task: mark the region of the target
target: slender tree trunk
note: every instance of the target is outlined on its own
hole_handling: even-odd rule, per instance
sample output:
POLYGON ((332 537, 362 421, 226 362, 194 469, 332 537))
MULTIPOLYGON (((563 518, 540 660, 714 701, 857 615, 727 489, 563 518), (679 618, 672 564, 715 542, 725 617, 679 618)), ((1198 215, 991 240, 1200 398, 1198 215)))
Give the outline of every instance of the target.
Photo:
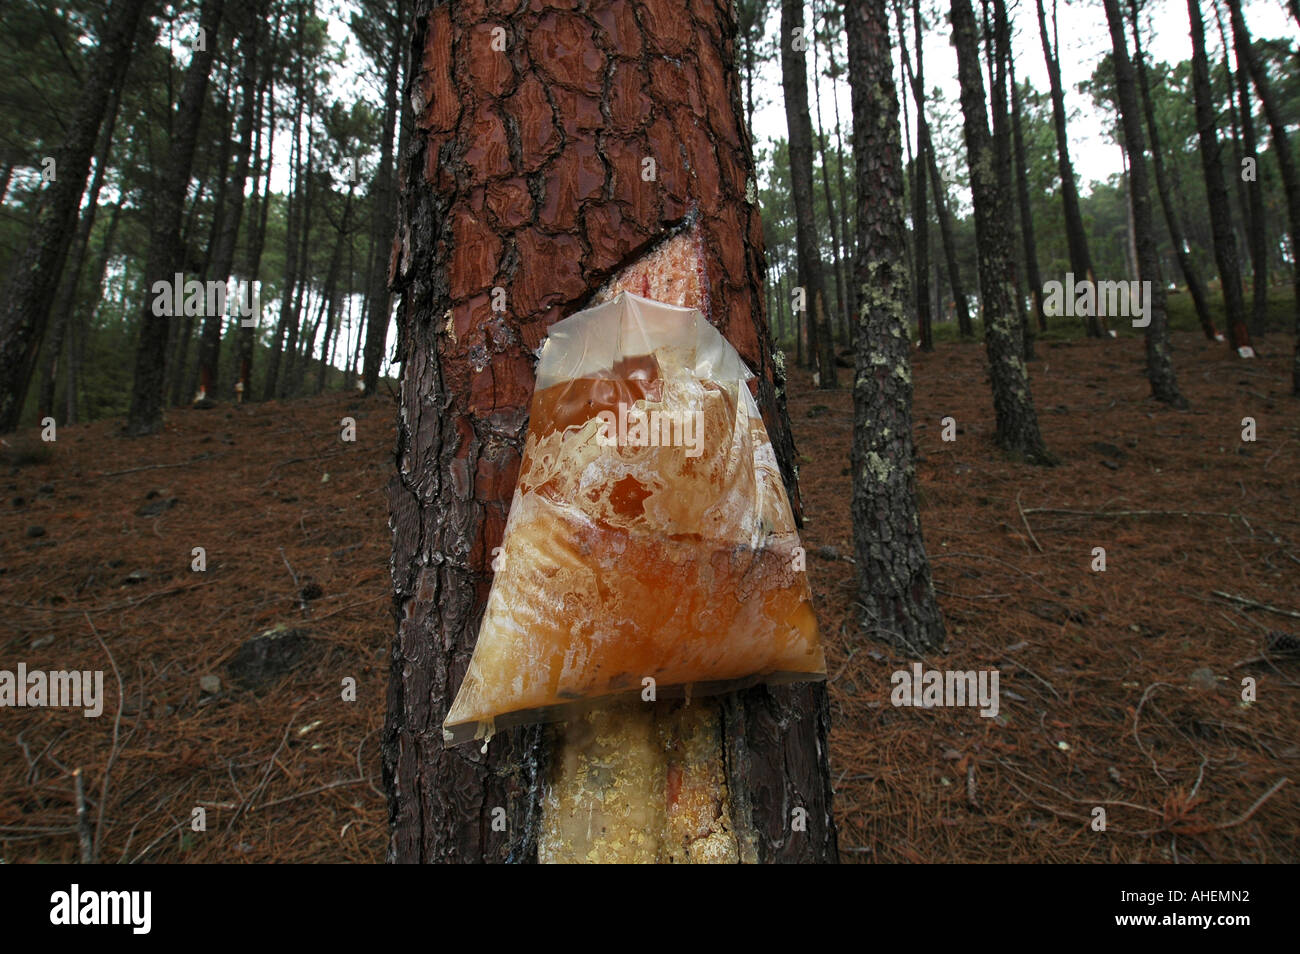
POLYGON ((752 368, 778 466, 793 491, 794 453, 760 295, 763 259, 758 211, 744 199, 753 164, 743 147, 739 81, 732 63, 734 20, 714 3, 700 0, 592 0, 579 12, 544 8, 505 20, 510 59, 478 69, 453 68, 452 51, 468 50, 479 22, 471 4, 423 2, 414 7, 412 90, 421 90, 409 163, 404 164, 399 256, 393 267, 400 298, 402 380, 395 473, 390 486, 396 633, 382 750, 390 817, 390 861, 527 862, 541 857, 828 862, 837 860, 826 743, 828 718, 824 685, 761 688, 680 706, 662 701, 620 717, 603 708, 552 731, 531 725, 497 732, 486 749, 446 750, 438 729, 469 658, 488 591, 492 547, 500 542, 526 433, 535 350, 551 323, 582 307, 606 281, 632 272, 676 303, 699 304, 752 368), (483 126, 463 104, 508 88, 499 108, 529 134, 498 168, 518 180, 542 167, 557 175, 545 189, 570 190, 599 131, 608 163, 585 199, 535 204, 507 237, 474 210, 475 180, 486 172, 483 126), (568 110, 552 110, 548 93, 567 101, 579 89, 598 99, 607 122, 567 137, 558 129, 568 110), (640 67, 610 80, 597 24, 621 7, 619 50, 640 49, 640 67), (598 773, 589 772, 582 734, 598 732, 616 758, 598 773), (571 37, 573 56, 535 56, 539 37, 571 37), (645 256, 660 249, 686 258, 667 275, 647 267, 645 256), (645 99, 646 108, 623 113, 607 82, 645 99), (601 797, 637 806, 631 817, 602 812, 601 797), (491 318, 490 289, 505 288, 508 312, 491 318), (640 163, 647 150, 657 159, 657 180, 642 181, 640 163), (701 797, 688 805, 669 776, 680 779, 701 797), (442 188, 424 177, 433 168, 447 169, 442 188), (693 204, 700 214, 683 232, 678 225, 693 204), (478 373, 473 356, 486 349, 490 364, 478 373), (609 241, 582 241, 594 225, 609 241), (684 75, 668 59, 697 66, 684 75), (625 774, 631 760, 646 774, 625 774))
POLYGON ((1166 293, 1159 265, 1145 153, 1146 145, 1134 74, 1127 50, 1124 20, 1117 0, 1103 0, 1112 41, 1116 88, 1124 137, 1129 157, 1129 178, 1135 238, 1138 276, 1142 282, 1148 283, 1146 341, 1147 370, 1154 398, 1175 407, 1185 408, 1187 403, 1179 391, 1172 365, 1166 315, 1166 293))
MULTIPOLYGON (((923 108, 918 107, 918 137, 925 142, 924 152, 934 198, 936 217, 939 223, 947 272, 961 337, 966 338, 973 336, 973 327, 965 294, 961 279, 951 221, 947 207, 946 190, 939 168, 928 123, 923 108)), ((912 73, 909 59, 904 57, 903 64, 908 81, 912 88, 914 102, 925 103, 924 91, 912 73)))
MULTIPOLYGON (((210 271, 214 280, 227 282, 231 279, 237 240, 241 223, 254 136, 255 107, 258 96, 257 69, 259 60, 258 40, 262 25, 265 4, 261 3, 250 9, 250 21, 241 40, 242 67, 240 76, 241 108, 236 134, 239 142, 235 158, 235 168, 230 180, 229 197, 210 271)), ((217 391, 220 351, 225 321, 225 314, 210 314, 205 316, 201 334, 198 359, 199 375, 199 394, 211 400, 217 391)))
POLYGON ((1244 319, 1244 303, 1235 240, 1232 227, 1228 193, 1224 182, 1216 124, 1216 113, 1210 81, 1203 23, 1198 0, 1187 0, 1193 47, 1192 66, 1193 88, 1202 167, 1206 183, 1207 201, 1215 254, 1226 311, 1229 348, 1239 353, 1241 348, 1248 348, 1251 343, 1244 319))
MULTIPOLYGON (((992 36, 989 42, 992 72, 994 77, 993 110, 994 145, 1000 189, 1010 208, 1015 206, 1016 198, 1013 159, 1012 131, 1008 103, 1008 77, 1012 57, 1010 25, 1004 0, 993 0, 992 36)), ((1014 283, 1015 307, 1023 357, 1027 361, 1034 360, 1034 327, 1029 321, 1024 303, 1025 297, 1013 238, 1011 260, 1014 283)))
POLYGON ((78 95, 63 144, 55 158, 56 179, 42 195, 24 250, 14 257, 13 270, 0 295, 0 433, 11 431, 17 427, 40 345, 48 323, 49 309, 63 268, 96 143, 112 91, 122 87, 130 61, 137 27, 145 4, 144 0, 114 0, 104 18, 98 45, 78 95))
POLYGON ((975 17, 969 0, 952 0, 952 41, 957 50, 964 130, 975 215, 981 294, 984 307, 985 344, 988 356, 997 423, 995 439, 1001 448, 1034 464, 1052 464, 1056 462, 1043 443, 1033 405, 1012 296, 1011 263, 1015 238, 1005 226, 1011 219, 1010 204, 997 175, 995 151, 988 126, 975 17))
MULTIPOLYGON (((904 304, 910 294, 901 250, 907 245, 903 217, 903 174, 886 0, 866 0, 845 7, 853 113, 860 253, 854 271, 863 305, 855 327, 854 432, 852 451, 853 486, 852 507, 859 605, 863 610, 866 632, 916 656, 942 648, 945 635, 923 540, 916 497, 912 410, 912 380, 904 304)), ((915 178, 924 182, 923 169, 915 178)))
MULTIPOLYGON (((1061 180, 1067 239, 1072 269, 1078 280, 1095 280, 1080 208, 1076 182, 1068 148, 1067 124, 1059 61, 1059 50, 1054 49, 1049 36, 1043 0, 1035 0, 1041 41, 1048 72, 1053 110, 1053 125, 1057 143, 1058 165, 1061 180)), ((1087 317, 1088 336, 1099 337, 1103 336, 1103 325, 1094 314, 1087 317)))
MULTIPOLYGON (((214 172, 206 177, 200 168, 198 178, 202 182, 209 177, 217 183, 213 198, 213 212, 207 241, 204 246, 198 280, 206 285, 226 214, 231 155, 233 151, 231 128, 234 118, 232 106, 234 91, 232 55, 227 64, 223 86, 221 114, 216 125, 223 133, 214 172)), ((178 406, 197 393, 199 382, 199 364, 197 358, 191 366, 189 360, 194 333, 200 322, 200 316, 173 316, 169 323, 168 352, 170 356, 164 372, 164 392, 170 392, 171 405, 178 406)), ((189 270, 191 242, 197 212, 192 212, 183 241, 187 256, 182 263, 182 270, 189 270)))
MULTIPOLYGON (((257 128, 259 137, 254 149, 258 165, 254 180, 254 207, 251 213, 254 228, 246 247, 246 256, 242 272, 245 280, 255 289, 259 288, 261 259, 264 250, 270 205, 270 188, 271 170, 273 166, 275 117, 274 89, 271 85, 271 95, 265 105, 269 117, 267 124, 267 152, 264 164, 261 157, 263 95, 266 91, 265 83, 259 94, 257 128), (263 177, 260 198, 256 190, 258 174, 263 177)), ((237 343, 239 373, 236 391, 240 401, 252 400, 252 366, 255 348, 256 332, 261 319, 259 306, 255 315, 242 317, 239 323, 237 343)))
POLYGON ((1034 304, 1035 317, 1040 330, 1047 330, 1046 314, 1043 305, 1043 284, 1038 259, 1028 179, 1028 169, 1026 151, 1022 131, 1019 90, 1016 83, 1013 57, 1009 63, 1009 75, 1011 95, 1011 113, 1017 193, 1020 216, 1022 242, 1026 267, 1026 274, 1034 304))
MULTIPOLYGON (((923 28, 918 0, 913 0, 914 38, 917 60, 913 93, 916 105, 918 126, 917 139, 917 154, 910 164, 909 180, 912 190, 914 304, 921 350, 928 353, 934 350, 932 315, 930 307, 928 206, 926 192, 928 138, 922 131, 924 107, 924 71, 923 28)), ((898 26, 900 52, 906 73, 910 73, 910 59, 905 34, 903 8, 900 0, 895 0, 895 13, 898 26)), ((880 184, 883 192, 874 194, 889 195, 883 184, 871 183, 872 188, 880 184)), ((906 94, 902 98, 906 120, 906 94)), ((860 210, 858 218, 861 227, 862 217, 860 210)), ((868 20, 872 15, 869 9, 866 14, 868 20)), ((879 45, 877 40, 872 47, 879 45)))
POLYGON ((305 311, 309 313, 312 289, 311 236, 314 183, 313 173, 315 133, 313 120, 316 100, 315 91, 308 89, 307 122, 308 131, 305 162, 302 172, 303 198, 301 207, 299 237, 300 245, 297 256, 298 271, 295 294, 287 325, 287 336, 282 357, 283 365, 278 384, 278 398, 283 399, 293 396, 298 374, 298 351, 305 311))
POLYGON ((1152 163, 1157 189, 1176 258, 1193 301, 1198 320, 1208 340, 1218 340, 1218 332, 1214 324, 1204 283, 1190 253, 1182 226, 1182 220, 1174 201, 1173 191, 1165 165, 1164 156, 1151 98, 1139 27, 1137 0, 1129 0, 1132 30, 1135 44, 1134 63, 1151 150, 1152 163))
POLYGON ((81 386, 81 369, 84 365, 85 342, 101 300, 107 266, 112 254, 122 211, 122 204, 120 200, 113 208, 99 254, 92 270, 93 282, 85 301, 84 309, 77 309, 72 316, 68 339, 69 350, 67 383, 65 393, 66 423, 77 423, 79 416, 78 394, 81 386))
POLYGON ((820 244, 816 225, 812 179, 812 128, 808 103, 803 0, 782 0, 781 54, 782 66, 782 81, 789 138, 792 189, 795 207, 800 279, 805 292, 810 351, 816 356, 819 388, 837 388, 834 348, 831 335, 825 324, 826 302, 820 244))
POLYGON ((184 199, 189 183, 202 108, 206 95, 211 65, 218 44, 217 33, 225 0, 204 0, 199 15, 200 27, 206 31, 205 49, 192 52, 177 110, 177 122, 153 214, 145 271, 144 302, 139 315, 140 327, 132 398, 126 429, 127 435, 138 436, 155 433, 163 427, 163 376, 168 324, 153 313, 155 283, 171 282, 180 264, 180 222, 184 199))
POLYGON ((1246 185, 1241 175, 1244 141, 1241 118, 1239 114, 1235 94, 1240 77, 1232 67, 1230 56, 1231 47, 1218 0, 1211 0, 1221 43, 1223 72, 1225 77, 1229 120, 1228 132, 1231 142, 1231 163, 1227 173, 1229 179, 1234 182, 1237 213, 1233 218, 1234 223, 1240 222, 1247 242, 1242 241, 1243 236, 1234 228, 1233 235, 1238 247, 1237 254, 1240 263, 1243 244, 1248 244, 1248 238, 1252 231, 1250 204, 1246 185))
MULTIPOLYGON (((299 234, 303 190, 301 124, 305 98, 305 79, 300 63, 298 72, 290 166, 295 181, 290 188, 286 216, 284 285, 264 382, 262 400, 267 401, 276 397, 286 333, 291 321, 298 273, 299 234)), ((299 6, 297 36, 301 39, 304 29, 304 16, 299 6)))
POLYGON ((363 366, 363 386, 365 395, 374 394, 378 386, 380 372, 386 355, 388 328, 390 322, 392 297, 389 288, 390 249, 393 241, 396 206, 394 140, 400 112, 399 88, 406 29, 405 4, 399 4, 398 20, 389 54, 381 157, 375 180, 372 242, 374 255, 368 286, 369 303, 363 366))
MULTIPOLYGON (((838 216, 831 192, 829 170, 826 151, 826 136, 823 130, 820 95, 821 71, 819 65, 818 46, 814 29, 813 46, 813 85, 816 121, 815 140, 821 167, 821 181, 832 246, 832 261, 836 295, 836 310, 834 316, 827 318, 826 335, 836 337, 842 347, 849 347, 848 328, 845 318, 845 266, 840 253, 841 245, 838 216)), ((817 15, 816 0, 813 0, 814 19, 817 15)))
POLYGON ((1242 160, 1248 160, 1254 171, 1254 177, 1247 180, 1242 161, 1238 163, 1238 181, 1247 195, 1242 209, 1248 209, 1247 222, 1247 234, 1252 266, 1253 305, 1249 327, 1252 336, 1260 336, 1266 332, 1268 297, 1268 263, 1265 213, 1261 183, 1258 178, 1259 164, 1247 64, 1249 39, 1238 27, 1239 17, 1232 17, 1232 30, 1238 68, 1234 72, 1241 134, 1242 160))
POLYGON ((841 120, 838 105, 838 82, 839 68, 836 62, 833 39, 828 45, 828 56, 832 78, 832 87, 834 108, 838 193, 838 207, 840 218, 841 261, 845 263, 845 312, 841 319, 850 336, 857 315, 857 300, 856 291, 850 272, 854 258, 853 242, 849 216, 849 207, 852 203, 846 182, 843 139, 841 133, 841 120))
MULTIPOLYGON (((65 339, 71 346, 71 337, 68 333, 72 315, 77 307, 77 294, 97 212, 100 193, 110 158, 120 99, 120 90, 114 90, 100 137, 101 141, 87 198, 85 212, 81 215, 73 245, 74 250, 70 263, 64 269, 52 310, 53 329, 41 378, 38 412, 41 418, 54 413, 54 402, 60 356, 65 350, 65 339)), ((65 386, 71 387, 71 361, 66 361, 65 386)))
POLYGON ((1300 182, 1292 152, 1286 121, 1263 66, 1253 48, 1241 8, 1240 0, 1227 0, 1235 32, 1240 38, 1239 50, 1245 57, 1247 67, 1262 105, 1270 130, 1272 144, 1282 177, 1289 222, 1294 293, 1296 297, 1295 328, 1295 351, 1293 363, 1293 394, 1300 397, 1300 182))

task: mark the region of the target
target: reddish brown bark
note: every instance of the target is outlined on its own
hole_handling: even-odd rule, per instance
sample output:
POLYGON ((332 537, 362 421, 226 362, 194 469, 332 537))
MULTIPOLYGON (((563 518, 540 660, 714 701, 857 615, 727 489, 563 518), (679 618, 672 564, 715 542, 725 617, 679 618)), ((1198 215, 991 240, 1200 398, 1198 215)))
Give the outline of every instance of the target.
MULTIPOLYGON (((685 227, 701 238, 702 309, 758 375, 757 395, 796 510, 794 452, 763 310, 764 259, 759 211, 745 199, 754 174, 733 63, 734 20, 708 0, 594 0, 580 13, 575 2, 498 3, 485 0, 417 4, 410 89, 416 124, 402 174, 403 198, 392 274, 402 299, 399 315, 403 379, 396 474, 391 486, 396 635, 384 746, 393 860, 528 861, 535 857, 548 734, 536 726, 500 733, 484 756, 474 745, 444 751, 440 725, 467 665, 490 582, 491 548, 499 545, 520 462, 537 349, 551 324, 584 306, 611 276, 685 227), (507 832, 491 830, 494 807, 506 809, 507 832), (505 311, 493 311, 494 288, 503 290, 505 311)), ((733 810, 757 860, 835 860, 826 759, 827 707, 823 686, 752 690, 723 702, 722 727, 733 810), (790 806, 807 809, 807 832, 790 832, 790 806)))

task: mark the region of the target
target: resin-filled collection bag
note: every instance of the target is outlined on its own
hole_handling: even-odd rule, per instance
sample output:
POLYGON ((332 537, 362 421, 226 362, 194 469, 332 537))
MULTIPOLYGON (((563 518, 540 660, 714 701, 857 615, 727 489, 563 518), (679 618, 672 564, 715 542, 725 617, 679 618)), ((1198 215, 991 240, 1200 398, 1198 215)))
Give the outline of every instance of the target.
POLYGON ((747 382, 752 376, 734 349, 697 310, 671 306, 625 293, 554 324, 541 351, 524 455, 479 636, 467 673, 443 727, 451 745, 515 724, 563 719, 574 703, 622 694, 667 695, 669 690, 700 695, 757 684, 825 678, 825 665, 793 517, 770 441, 747 382))

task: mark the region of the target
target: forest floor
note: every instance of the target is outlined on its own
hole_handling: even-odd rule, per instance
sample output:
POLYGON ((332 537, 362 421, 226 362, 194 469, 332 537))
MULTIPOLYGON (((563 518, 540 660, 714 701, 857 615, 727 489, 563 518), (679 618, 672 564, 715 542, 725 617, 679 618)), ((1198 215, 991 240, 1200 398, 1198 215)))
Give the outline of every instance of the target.
MULTIPOLYGON (((1046 470, 1007 461, 992 445, 993 417, 981 345, 955 342, 913 357, 922 526, 948 630, 948 652, 923 660, 927 669, 1000 671, 1000 712, 985 718, 975 709, 893 707, 891 675, 912 663, 861 635, 855 600, 850 501, 851 392, 814 391, 806 373, 793 371, 789 391, 807 520, 803 534, 830 671, 835 811, 843 860, 889 862, 1294 862, 1300 859, 1300 701, 1295 636, 1300 630, 1300 417, 1289 394, 1291 338, 1277 334, 1261 344, 1262 359, 1243 361, 1192 333, 1177 334, 1175 362, 1191 410, 1173 411, 1149 399, 1140 341, 1042 341, 1030 377, 1046 442, 1062 463, 1046 470), (941 441, 941 420, 956 419, 956 441, 941 441), (1255 418, 1257 440, 1242 441, 1242 418, 1255 418), (1105 547, 1106 571, 1093 571, 1094 547, 1105 547), (1245 678, 1254 680, 1255 702, 1242 700, 1245 678), (1097 808, 1105 809, 1105 832, 1094 830, 1097 808)), ((87 831, 99 861, 382 861, 387 839, 379 753, 391 635, 386 482, 392 466, 393 399, 331 394, 303 401, 171 412, 165 434, 138 440, 119 438, 120 420, 63 428, 51 446, 24 432, 0 461, 0 668, 106 670, 104 716, 52 708, 0 712, 0 861, 75 861, 79 853, 75 770, 82 769, 87 831), (344 416, 356 419, 356 443, 339 441, 344 416), (194 809, 205 810, 207 832, 191 832, 194 809), (204 547, 206 572, 193 572, 194 547, 204 547)))

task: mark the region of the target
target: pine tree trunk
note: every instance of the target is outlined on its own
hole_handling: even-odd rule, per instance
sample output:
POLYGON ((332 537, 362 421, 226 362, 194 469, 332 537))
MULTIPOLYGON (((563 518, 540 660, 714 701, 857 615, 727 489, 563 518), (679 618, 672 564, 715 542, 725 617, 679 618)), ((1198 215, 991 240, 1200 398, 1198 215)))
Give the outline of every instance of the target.
MULTIPOLYGON (((1077 280, 1095 280, 1080 209, 1075 177, 1069 153, 1064 95, 1060 76, 1059 50, 1055 49, 1049 37, 1043 0, 1035 0, 1041 41, 1048 73, 1053 107, 1053 126, 1056 138, 1059 170, 1061 181, 1067 240, 1072 270, 1077 280)), ((1088 335, 1094 337, 1102 337, 1102 324, 1094 314, 1087 317, 1088 335)))
POLYGON ((1028 166, 1022 130, 1019 91, 1015 80, 1014 61, 1013 57, 1009 65, 1009 75, 1011 95, 1011 113, 1016 182, 1026 274, 1034 304, 1035 317, 1040 330, 1047 330, 1046 314, 1043 305, 1043 284, 1038 259, 1028 180, 1028 166))
POLYGON ((56 179, 42 195, 33 226, 22 252, 14 256, 12 270, 0 296, 0 433, 14 430, 18 425, 39 348, 48 323, 49 311, 63 268, 102 122, 113 91, 122 87, 131 58, 137 27, 145 5, 144 0, 114 0, 104 19, 98 43, 70 118, 63 144, 55 158, 56 179))
MULTIPOLYGON (((41 418, 54 414, 54 402, 60 356, 66 351, 65 342, 71 343, 69 328, 77 303, 77 294, 98 208, 99 197, 110 156, 120 101, 120 90, 114 90, 100 137, 101 141, 87 197, 85 212, 81 215, 73 245, 75 250, 60 280, 59 289, 52 308, 53 329, 41 378, 38 413, 41 418)), ((65 361, 68 371, 65 375, 65 385, 71 386, 70 374, 71 362, 65 361)))
POLYGON ((811 357, 815 356, 819 387, 825 389, 837 387, 833 340, 825 324, 826 302, 820 243, 816 224, 812 180, 812 128, 808 102, 803 0, 782 0, 781 37, 782 85, 789 136, 791 183, 795 207, 800 279, 805 295, 811 357))
POLYGON ((1176 258, 1192 299, 1198 320, 1208 340, 1217 340, 1218 332, 1214 324, 1204 283, 1188 249, 1180 215, 1174 201, 1173 191, 1165 166, 1162 147, 1151 98, 1140 34, 1137 0, 1129 0, 1132 30, 1135 44, 1134 63, 1147 131, 1151 147, 1152 164, 1158 192, 1176 258))
POLYGON ((1013 236, 1004 226, 1011 218, 1011 207, 998 179, 994 147, 988 125, 975 19, 969 0, 953 0, 951 11, 952 41, 957 50, 964 130, 976 224, 981 295, 984 309, 985 346, 988 356, 996 416, 996 442, 1002 449, 1035 465, 1056 463, 1043 444, 1029 387, 1028 373, 1023 359, 1011 278, 1013 236))
POLYGON ((184 199, 188 188, 202 108, 206 95, 210 69, 218 43, 217 34, 225 0, 204 0, 199 15, 200 27, 206 31, 205 49, 192 52, 183 88, 177 106, 177 121, 153 213, 145 271, 144 302, 139 315, 140 328, 131 404, 125 432, 132 437, 155 433, 163 427, 165 345, 167 340, 167 322, 152 313, 154 283, 162 281, 171 282, 180 264, 180 226, 184 199))
MULTIPOLYGON (((226 68, 220 118, 216 124, 224 133, 213 173, 204 177, 202 167, 197 171, 200 182, 209 177, 216 182, 211 223, 197 278, 206 285, 226 214, 230 167, 233 145, 230 129, 233 119, 233 56, 226 68)), ((199 316, 175 316, 169 323, 168 347, 170 356, 164 372, 164 393, 170 392, 171 406, 178 406, 197 393, 199 381, 198 355, 193 365, 189 363, 191 342, 200 323, 199 316)), ((183 243, 188 256, 199 202, 195 202, 195 210, 191 212, 183 243)), ((183 270, 188 270, 188 257, 182 262, 183 270)))
POLYGON ((375 394, 386 353, 388 328, 390 322, 392 297, 389 288, 390 248, 393 242, 396 205, 394 141, 401 106, 399 100, 402 59, 406 34, 406 3, 398 2, 398 20, 390 50, 386 83, 384 130, 374 192, 372 244, 373 257, 368 287, 369 304, 362 377, 365 395, 375 394))
POLYGON ((744 137, 739 79, 733 68, 734 19, 705 0, 592 0, 579 12, 542 8, 505 19, 507 52, 495 52, 470 2, 420 0, 413 16, 415 130, 404 171, 396 277, 403 350, 397 465, 390 487, 396 634, 383 749, 393 861, 532 861, 586 856, 622 860, 835 861, 837 856, 826 749, 827 709, 824 685, 758 689, 681 706, 657 702, 639 746, 616 715, 597 709, 618 764, 599 777, 572 773, 591 721, 577 718, 567 729, 522 727, 498 733, 483 754, 476 745, 447 751, 438 730, 468 662, 488 590, 492 549, 501 539, 523 447, 533 382, 534 352, 553 322, 583 307, 600 287, 658 250, 683 255, 687 262, 666 265, 683 284, 676 302, 698 305, 755 372, 760 404, 786 484, 794 492, 794 452, 762 304, 762 231, 756 208, 744 199, 753 168, 744 137), (564 810, 578 802, 598 814, 600 793, 618 794, 646 810, 643 818, 601 816, 590 832, 564 829, 564 810), (652 744, 658 784, 620 775, 621 764, 661 729, 683 746, 676 754, 652 744), (665 815, 676 789, 664 785, 665 758, 702 799, 665 815), (506 292, 507 312, 492 312, 492 288, 506 292), (806 813, 806 831, 791 827, 791 815, 806 813), (496 124, 481 109, 488 102, 501 112, 496 124), (647 157, 656 163, 653 178, 642 178, 647 157))
MULTIPOLYGON (((254 179, 254 206, 250 214, 254 229, 247 244, 242 274, 251 287, 258 288, 260 277, 260 264, 264 249, 270 206, 270 182, 274 156, 275 108, 273 90, 269 100, 265 96, 270 77, 269 72, 259 92, 256 121, 257 139, 254 150, 258 167, 254 179), (267 152, 265 162, 261 160, 261 141, 263 137, 263 108, 265 102, 267 114, 267 152), (263 180, 260 198, 256 190, 258 174, 263 180)), ((260 313, 241 318, 238 329, 237 350, 239 369, 236 390, 240 401, 252 401, 252 369, 257 328, 261 318, 260 313)))
POLYGON ((1232 225, 1228 194, 1223 176, 1218 137, 1216 131, 1216 113, 1209 73, 1203 23, 1198 0, 1187 0, 1193 45, 1192 74, 1201 163, 1206 184, 1207 202, 1215 254, 1226 311, 1228 346, 1234 351, 1251 345, 1244 319, 1244 304, 1236 245, 1232 225))
POLYGON ((1252 47, 1239 0, 1227 0, 1234 28, 1234 33, 1240 36, 1240 51, 1245 55, 1247 68, 1257 91, 1269 125, 1273 148, 1282 177, 1288 215, 1293 273, 1293 287, 1296 298, 1295 327, 1295 350, 1293 362, 1293 394, 1300 397, 1300 251, 1300 196, 1300 182, 1291 148, 1286 121, 1262 65, 1252 47))
MULTIPOLYGON (((852 452, 853 485, 852 510, 858 581, 858 603, 863 609, 865 631, 914 656, 942 648, 945 636, 922 536, 916 496, 912 411, 912 381, 904 304, 910 294, 902 251, 907 244, 903 216, 903 174, 886 0, 865 0, 845 8, 853 112, 859 254, 854 273, 863 305, 855 326, 854 429, 852 452)), ((924 182, 923 169, 915 178, 924 182)))
MULTIPOLYGON (((993 113, 994 143, 999 185, 1010 212, 1015 203, 1012 134, 1008 103, 1008 77, 1012 57, 1010 25, 1004 0, 993 0, 993 35, 989 45, 992 58, 991 66, 994 76, 993 113)), ((1029 321, 1024 305, 1025 297, 1013 238, 1011 260, 1014 288, 1014 304, 1023 359, 1027 361, 1034 360, 1034 328, 1029 321)), ((1005 226, 1014 231, 1015 224, 1005 226)), ((1017 222, 1013 215, 1009 223, 1017 222)))
MULTIPOLYGON (((291 320, 299 276, 298 260, 304 187, 301 132, 302 118, 306 99, 305 78, 302 61, 299 56, 297 72, 293 130, 289 168, 294 181, 290 188, 286 213, 284 284, 263 385, 262 400, 269 401, 277 396, 286 336, 291 320)), ((305 28, 304 8, 299 4, 295 35, 301 44, 305 28)))
MULTIPOLYGON (((911 165, 913 244, 914 303, 921 350, 928 353, 934 351, 933 322, 930 299, 929 260, 930 239, 928 225, 927 174, 929 142, 924 122, 924 69, 923 28, 918 0, 913 0, 914 43, 917 54, 916 70, 912 88, 917 114, 917 154, 911 165)), ((906 75, 911 75, 910 59, 904 29, 903 9, 900 0, 895 0, 895 11, 898 24, 900 51, 906 75)), ((905 91, 902 97, 905 111, 907 95, 905 91)), ((883 195, 889 195, 881 183, 883 195)))
MULTIPOLYGON (((1234 72, 1239 108, 1242 155, 1255 170, 1255 177, 1247 182, 1244 173, 1237 176, 1246 192, 1247 232, 1252 268, 1253 305, 1249 326, 1252 337, 1266 333, 1268 298, 1268 254, 1262 184, 1258 176, 1259 160, 1246 65, 1249 38, 1242 35, 1234 17, 1233 26, 1233 39, 1236 50, 1237 68, 1234 72)), ((1239 161, 1238 170, 1243 167, 1239 161)))
MULTIPOLYGON (((821 72, 819 66, 818 47, 814 30, 813 45, 813 83, 816 118, 815 141, 820 161, 822 187, 832 244, 832 261, 836 295, 836 312, 827 322, 826 333, 845 347, 849 345, 845 305, 845 265, 840 253, 841 245, 838 216, 831 192, 829 170, 826 152, 826 137, 823 130, 820 95, 821 72)), ((813 0, 814 19, 817 15, 816 0, 813 0)))
MULTIPOLYGON (((256 101, 258 97, 257 67, 259 62, 258 41, 262 26, 265 2, 260 2, 247 11, 250 19, 241 38, 242 65, 239 83, 242 97, 238 126, 235 132, 239 143, 235 157, 235 169, 229 180, 229 197, 208 276, 224 283, 231 278, 239 231, 242 220, 246 186, 253 146, 256 101)), ((220 351, 225 321, 225 314, 205 315, 200 338, 198 360, 200 393, 213 400, 217 394, 220 351)))
POLYGON ((1159 265, 1145 153, 1146 145, 1134 74, 1127 50, 1124 21, 1119 8, 1119 0, 1103 0, 1112 41, 1116 88, 1124 137, 1129 158, 1129 181, 1139 280, 1150 285, 1147 301, 1149 323, 1145 329, 1147 370, 1154 398, 1175 407, 1185 408, 1187 403, 1179 391, 1172 364, 1166 316, 1166 292, 1159 265))

